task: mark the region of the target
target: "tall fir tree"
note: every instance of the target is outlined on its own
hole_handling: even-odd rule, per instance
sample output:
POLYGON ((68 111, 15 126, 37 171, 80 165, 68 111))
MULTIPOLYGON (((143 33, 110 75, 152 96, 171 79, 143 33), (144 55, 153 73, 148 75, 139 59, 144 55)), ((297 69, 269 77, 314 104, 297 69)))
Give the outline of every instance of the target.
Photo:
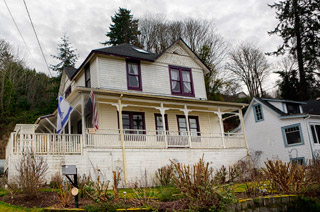
POLYGON ((57 56, 53 55, 50 55, 54 58, 60 61, 59 63, 55 65, 51 65, 50 68, 55 71, 59 71, 59 75, 62 71, 64 66, 65 67, 75 67, 75 65, 77 61, 79 56, 76 52, 76 49, 74 49, 69 41, 69 39, 67 35, 65 33, 61 38, 62 43, 58 44, 58 49, 57 47, 58 52, 57 56))
POLYGON ((139 36, 140 32, 138 29, 138 19, 133 19, 133 15, 132 15, 130 10, 123 8, 119 8, 118 12, 112 17, 111 18, 113 23, 111 24, 110 25, 109 29, 110 31, 106 33, 106 36, 110 39, 102 43, 102 44, 107 45, 117 45, 122 43, 126 43, 133 44, 133 45, 140 46, 138 40, 138 34, 139 36))
POLYGON ((299 83, 298 94, 300 100, 305 100, 311 97, 312 89, 314 89, 314 75, 315 73, 319 74, 320 64, 320 39, 319 35, 320 31, 320 21, 319 16, 320 0, 284 0, 268 6, 276 10, 276 18, 280 21, 274 30, 269 32, 270 35, 275 34, 281 36, 283 39, 283 44, 279 46, 277 50, 271 54, 277 55, 281 55, 288 52, 292 55, 297 57, 299 74, 299 83))

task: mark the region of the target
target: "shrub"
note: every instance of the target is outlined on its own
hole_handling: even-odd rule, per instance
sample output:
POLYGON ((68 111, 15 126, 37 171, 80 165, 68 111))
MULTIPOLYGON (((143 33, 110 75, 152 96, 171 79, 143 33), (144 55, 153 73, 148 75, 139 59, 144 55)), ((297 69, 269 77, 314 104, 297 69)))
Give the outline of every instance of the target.
POLYGON ((272 185, 275 190, 288 193, 291 192, 301 192, 302 186, 306 184, 307 182, 305 181, 306 171, 305 166, 298 165, 297 163, 285 163, 281 161, 277 160, 275 161, 269 160, 265 162, 266 168, 262 168, 263 171, 265 175, 268 179, 272 181, 272 185))
POLYGON ((309 161, 308 165, 307 169, 308 167, 307 174, 308 180, 309 180, 314 183, 320 185, 320 159, 316 158, 314 159, 309 161))
POLYGON ((44 158, 40 156, 36 156, 33 151, 27 150, 25 150, 22 154, 21 158, 16 168, 18 172, 18 177, 17 175, 16 181, 19 186, 24 194, 30 198, 38 197, 39 189, 46 182, 45 180, 45 176, 48 169, 48 165, 44 159, 44 158))
POLYGON ((66 207, 70 205, 69 204, 71 200, 72 196, 71 191, 71 185, 68 183, 66 183, 64 187, 61 183, 58 188, 59 189, 58 192, 58 198, 62 207, 66 207))
POLYGON ((54 188, 57 189, 61 186, 62 182, 63 181, 61 176, 59 172, 55 173, 51 178, 50 185, 49 183, 50 188, 54 188))
POLYGON ((113 171, 113 185, 114 197, 116 201, 119 200, 119 196, 118 187, 119 184, 121 179, 120 176, 120 172, 113 171))
POLYGON ((173 165, 172 164, 170 165, 164 166, 158 169, 155 174, 157 180, 160 184, 162 186, 166 186, 170 185, 170 184, 172 180, 173 169, 173 165))
POLYGON ((113 200, 113 196, 112 195, 108 193, 109 183, 109 181, 105 181, 100 179, 100 175, 98 175, 97 180, 94 182, 90 181, 90 183, 84 186, 84 191, 88 196, 89 197, 96 202, 106 202, 110 200, 113 200))
POLYGON ((222 186, 218 187, 214 186, 213 169, 209 167, 209 163, 205 163, 201 158, 198 163, 197 163, 192 166, 188 165, 184 165, 180 163, 175 163, 171 161, 173 163, 176 174, 177 175, 173 175, 173 180, 174 184, 181 192, 184 195, 185 199, 189 204, 189 209, 195 211, 205 211, 213 209, 217 211, 224 210, 227 204, 233 202, 233 197, 232 193, 228 190, 226 186, 222 186))
POLYGON ((222 165, 220 169, 216 172, 214 177, 216 185, 217 184, 225 184, 227 180, 227 174, 228 174, 226 169, 224 165, 222 165))
POLYGON ((86 176, 84 173, 82 176, 80 175, 77 176, 77 179, 79 191, 79 196, 82 198, 87 196, 86 192, 84 192, 85 188, 85 186, 90 184, 92 180, 91 181, 91 176, 89 175, 90 176, 86 176))

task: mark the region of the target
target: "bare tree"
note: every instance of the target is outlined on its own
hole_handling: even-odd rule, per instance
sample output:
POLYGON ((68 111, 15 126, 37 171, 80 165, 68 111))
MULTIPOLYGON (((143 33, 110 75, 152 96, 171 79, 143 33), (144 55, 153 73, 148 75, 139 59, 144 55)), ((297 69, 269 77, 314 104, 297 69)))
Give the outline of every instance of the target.
POLYGON ((260 97, 264 95, 263 87, 263 83, 269 74, 269 68, 270 66, 263 52, 256 46, 249 43, 241 43, 235 50, 231 51, 229 55, 231 60, 226 64, 226 69, 230 71, 234 74, 234 79, 243 82, 247 88, 249 93, 250 97, 260 96, 260 97))

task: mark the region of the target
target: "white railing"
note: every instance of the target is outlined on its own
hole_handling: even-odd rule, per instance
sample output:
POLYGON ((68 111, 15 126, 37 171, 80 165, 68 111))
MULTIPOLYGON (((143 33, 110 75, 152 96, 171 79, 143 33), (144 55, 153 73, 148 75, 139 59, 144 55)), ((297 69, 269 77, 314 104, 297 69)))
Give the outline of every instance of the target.
MULTIPOLYGON (((221 133, 203 133, 199 132, 190 134, 190 140, 187 132, 171 131, 166 131, 165 133, 161 131, 139 130, 131 129, 124 129, 124 142, 125 148, 238 148, 245 147, 244 142, 243 134, 233 133, 224 133, 224 140, 221 133)), ((87 133, 86 146, 91 147, 120 148, 121 148, 121 144, 120 129, 100 129, 95 133, 91 134, 87 133)))
MULTIPOLYGON (((90 133, 86 132, 85 140, 83 145, 82 135, 78 134, 55 134, 33 133, 11 133, 9 141, 6 148, 6 158, 12 153, 15 154, 19 154, 28 148, 37 154, 82 154, 83 147, 94 148, 122 148, 120 130, 116 129, 100 129, 95 133, 90 133)), ((163 131, 136 130, 132 129, 125 129, 124 132, 123 139, 125 148, 152 148, 156 149, 163 148, 194 148, 199 149, 222 148, 244 148, 245 146, 243 134, 233 133, 226 133, 223 135, 219 133, 212 133, 192 132, 189 137, 188 132, 170 131, 163 132, 163 131)))
POLYGON ((82 148, 82 135, 74 134, 71 135, 67 134, 55 134, 32 133, 28 134, 16 134, 13 140, 12 145, 12 152, 16 154, 20 154, 22 152, 27 149, 32 150, 36 154, 81 154, 82 148))

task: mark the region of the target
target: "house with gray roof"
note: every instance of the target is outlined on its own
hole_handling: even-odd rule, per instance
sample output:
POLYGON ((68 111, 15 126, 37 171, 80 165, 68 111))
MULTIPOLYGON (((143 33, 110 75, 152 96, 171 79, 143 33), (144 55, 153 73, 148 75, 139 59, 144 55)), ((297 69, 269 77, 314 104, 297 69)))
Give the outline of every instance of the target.
POLYGON ((286 162, 295 161, 301 164, 306 163, 308 160, 319 156, 320 148, 320 101, 314 100, 305 102, 285 100, 260 98, 253 98, 244 116, 245 130, 249 149, 252 150, 261 152, 260 166, 266 159, 281 160, 286 162))

